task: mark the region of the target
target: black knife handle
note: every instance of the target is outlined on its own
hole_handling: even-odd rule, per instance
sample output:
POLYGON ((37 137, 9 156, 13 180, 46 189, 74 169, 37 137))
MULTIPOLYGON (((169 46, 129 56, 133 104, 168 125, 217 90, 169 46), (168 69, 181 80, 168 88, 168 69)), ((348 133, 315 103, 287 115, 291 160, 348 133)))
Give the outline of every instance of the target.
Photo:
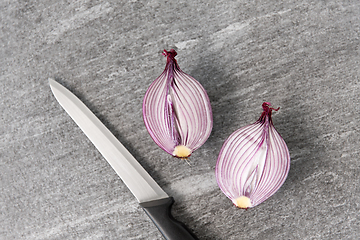
POLYGON ((174 219, 174 218, 171 214, 171 208, 175 200, 171 197, 168 198, 141 203, 139 204, 144 210, 157 227, 164 237, 168 240, 198 240, 198 238, 182 223, 174 219))

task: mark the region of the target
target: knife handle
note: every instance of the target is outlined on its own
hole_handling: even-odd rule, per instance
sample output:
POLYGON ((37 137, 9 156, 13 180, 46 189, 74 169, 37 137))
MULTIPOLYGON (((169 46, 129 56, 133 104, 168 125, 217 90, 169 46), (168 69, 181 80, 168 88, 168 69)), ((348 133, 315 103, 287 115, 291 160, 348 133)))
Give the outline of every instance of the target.
POLYGON ((198 240, 198 238, 182 223, 174 219, 174 218, 171 214, 171 208, 174 202, 173 196, 168 198, 141 203, 139 204, 157 227, 164 237, 168 240, 198 240))

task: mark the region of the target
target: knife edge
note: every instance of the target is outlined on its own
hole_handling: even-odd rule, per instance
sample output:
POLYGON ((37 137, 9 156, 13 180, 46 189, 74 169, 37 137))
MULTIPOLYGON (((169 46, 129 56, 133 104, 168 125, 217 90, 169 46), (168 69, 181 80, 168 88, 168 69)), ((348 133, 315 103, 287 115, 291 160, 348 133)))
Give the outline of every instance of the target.
POLYGON ((169 197, 140 164, 106 127, 86 106, 83 102, 78 99, 74 94, 57 82, 50 78, 49 83, 52 91, 55 97, 60 104, 95 146, 119 176, 140 203, 169 197))

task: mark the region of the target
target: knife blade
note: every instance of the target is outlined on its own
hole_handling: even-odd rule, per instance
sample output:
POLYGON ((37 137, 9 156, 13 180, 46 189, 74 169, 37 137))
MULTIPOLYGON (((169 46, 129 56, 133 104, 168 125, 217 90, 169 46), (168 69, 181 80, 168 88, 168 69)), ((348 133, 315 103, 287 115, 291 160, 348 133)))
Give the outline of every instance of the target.
POLYGON ((49 85, 55 97, 62 107, 75 122, 90 140, 119 176, 135 197, 145 212, 150 218, 162 234, 166 240, 197 240, 198 238, 182 223, 174 219, 171 212, 171 208, 175 200, 167 194, 146 171, 140 164, 131 154, 104 125, 87 107, 84 103, 80 100, 70 91, 52 78, 49 78, 49 85))

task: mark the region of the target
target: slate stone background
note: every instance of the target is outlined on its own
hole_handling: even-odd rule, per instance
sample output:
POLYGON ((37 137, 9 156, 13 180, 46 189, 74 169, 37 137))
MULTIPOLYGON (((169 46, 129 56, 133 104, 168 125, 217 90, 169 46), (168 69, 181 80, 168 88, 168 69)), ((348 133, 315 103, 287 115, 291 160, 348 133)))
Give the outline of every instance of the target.
POLYGON ((358 0, 340 1, 259 0, 255 1, 170 1, 156 0, 142 1, 88 0, 80 1, 22 0, 16 1, 2 0, 0 4, 0 178, 0 239, 161 239, 161 235, 112 169, 56 101, 49 88, 48 78, 53 77, 72 91, 92 110, 132 153, 161 186, 176 199, 172 214, 183 222, 203 240, 273 239, 360 239, 359 139, 360 5, 358 0), (291 170, 285 183, 277 193, 261 205, 247 211, 236 209, 218 188, 214 174, 216 159, 223 142, 233 131, 256 120, 261 114, 261 105, 265 100, 282 109, 273 115, 274 124, 287 143, 291 154, 291 170), (173 158, 156 146, 145 129, 142 118, 142 100, 147 88, 163 71, 166 59, 161 55, 162 50, 173 48, 178 52, 177 60, 182 70, 196 78, 208 92, 213 109, 214 125, 212 134, 206 143, 191 156, 191 168, 183 161, 173 158))

